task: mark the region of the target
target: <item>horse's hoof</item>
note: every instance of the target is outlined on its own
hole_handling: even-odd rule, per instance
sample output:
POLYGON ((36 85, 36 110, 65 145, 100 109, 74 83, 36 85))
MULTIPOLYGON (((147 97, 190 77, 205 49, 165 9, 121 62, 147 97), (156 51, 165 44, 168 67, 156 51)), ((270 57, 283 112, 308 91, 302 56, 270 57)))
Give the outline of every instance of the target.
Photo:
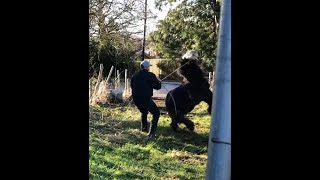
POLYGON ((171 123, 170 125, 174 132, 178 132, 178 125, 176 124, 171 123))
POLYGON ((192 132, 194 132, 194 126, 187 126, 188 129, 192 132))
POLYGON ((190 121, 189 120, 186 124, 185 122, 186 127, 192 132, 194 131, 194 123, 190 121))

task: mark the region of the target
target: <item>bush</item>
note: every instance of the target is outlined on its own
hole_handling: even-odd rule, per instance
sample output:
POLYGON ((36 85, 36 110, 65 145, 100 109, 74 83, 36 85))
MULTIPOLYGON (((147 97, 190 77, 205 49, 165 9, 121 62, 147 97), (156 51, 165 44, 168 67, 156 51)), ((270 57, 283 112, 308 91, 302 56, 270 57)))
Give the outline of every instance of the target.
MULTIPOLYGON (((104 68, 103 77, 109 76, 108 75, 110 70, 113 65, 116 70, 118 70, 121 72, 125 70, 126 68, 128 71, 128 77, 135 72, 137 68, 134 59, 135 52, 131 49, 130 51, 122 49, 118 49, 111 44, 110 42, 100 46, 98 42, 90 41, 89 46, 89 78, 98 76, 100 64, 103 64, 104 68)), ((114 70, 113 73, 114 75, 114 70)))

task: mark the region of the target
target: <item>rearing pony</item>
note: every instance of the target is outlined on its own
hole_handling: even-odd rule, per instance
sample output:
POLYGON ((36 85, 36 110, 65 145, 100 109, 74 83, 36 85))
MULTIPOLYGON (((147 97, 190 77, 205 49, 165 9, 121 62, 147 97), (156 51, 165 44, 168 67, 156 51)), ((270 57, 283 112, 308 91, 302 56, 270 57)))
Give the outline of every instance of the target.
POLYGON ((202 101, 206 102, 209 106, 207 110, 211 114, 212 96, 212 92, 209 88, 209 83, 205 78, 203 72, 198 65, 199 62, 198 57, 198 53, 195 51, 189 51, 179 60, 180 68, 178 74, 184 78, 183 84, 169 92, 166 97, 166 108, 170 117, 172 121, 170 125, 173 130, 177 132, 178 128, 178 124, 184 123, 190 131, 194 131, 194 122, 187 118, 186 114, 192 111, 196 105, 197 105, 202 101))

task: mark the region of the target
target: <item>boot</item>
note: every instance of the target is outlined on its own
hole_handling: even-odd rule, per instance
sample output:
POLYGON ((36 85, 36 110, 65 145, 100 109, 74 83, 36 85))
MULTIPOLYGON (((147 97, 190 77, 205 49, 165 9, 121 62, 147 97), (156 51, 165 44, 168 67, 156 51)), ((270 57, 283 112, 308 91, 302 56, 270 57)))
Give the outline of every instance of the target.
POLYGON ((141 131, 144 132, 148 132, 148 123, 141 123, 141 131))
POLYGON ((155 134, 158 122, 160 116, 160 112, 158 108, 156 106, 154 107, 153 108, 152 112, 153 118, 151 122, 150 129, 148 135, 149 138, 151 138, 155 137, 155 134))
POLYGON ((141 131, 144 132, 148 132, 148 126, 147 117, 147 113, 143 113, 142 115, 141 113, 141 131))
POLYGON ((156 133, 156 126, 152 124, 151 123, 150 129, 148 135, 149 138, 152 138, 156 136, 155 131, 156 133))
POLYGON ((178 127, 177 123, 171 122, 170 127, 175 131, 173 132, 178 132, 178 127))

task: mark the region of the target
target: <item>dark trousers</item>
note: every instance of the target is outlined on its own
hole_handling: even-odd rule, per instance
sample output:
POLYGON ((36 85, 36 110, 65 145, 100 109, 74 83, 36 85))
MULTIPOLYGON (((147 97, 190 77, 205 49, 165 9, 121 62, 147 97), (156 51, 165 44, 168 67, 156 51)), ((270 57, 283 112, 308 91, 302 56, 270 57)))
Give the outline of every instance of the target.
POLYGON ((151 124, 149 133, 150 132, 155 132, 158 122, 160 116, 160 112, 158 108, 151 98, 133 98, 133 100, 135 104, 141 113, 141 122, 143 127, 147 127, 147 116, 149 111, 153 116, 153 118, 151 124))

